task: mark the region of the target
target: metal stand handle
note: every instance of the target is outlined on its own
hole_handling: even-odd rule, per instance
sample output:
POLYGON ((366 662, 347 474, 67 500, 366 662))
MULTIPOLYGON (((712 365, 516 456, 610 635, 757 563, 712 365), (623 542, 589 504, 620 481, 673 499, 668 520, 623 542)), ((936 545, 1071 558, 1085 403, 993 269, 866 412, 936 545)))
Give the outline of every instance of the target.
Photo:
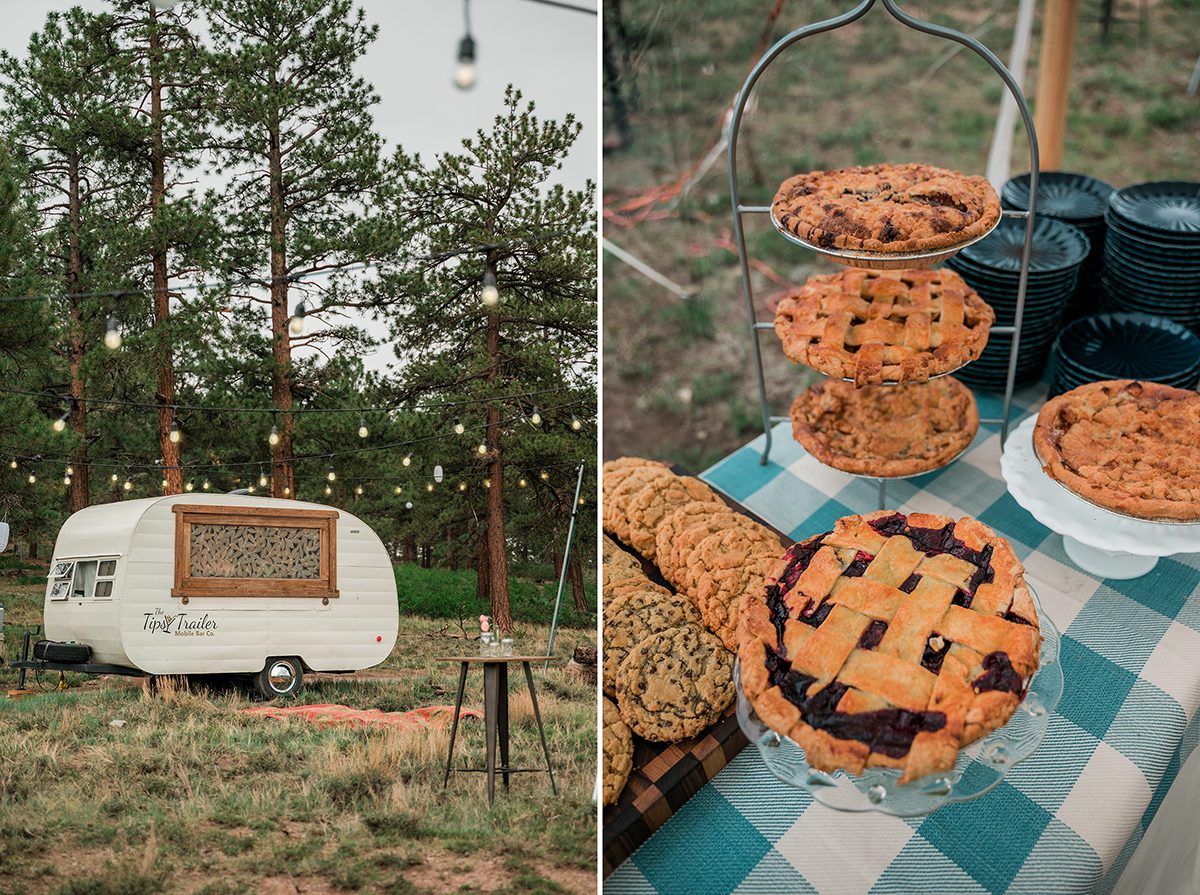
MULTIPOLYGON (((772 418, 768 400, 758 333, 773 330, 771 324, 760 324, 756 313, 743 225, 743 214, 768 214, 771 206, 747 206, 742 204, 737 174, 737 148, 744 111, 753 88, 764 71, 784 50, 805 38, 849 25, 863 16, 876 4, 876 0, 864 0, 844 14, 798 28, 783 37, 764 53, 748 75, 733 105, 729 129, 728 166, 734 237, 737 248, 753 358, 757 380, 765 441, 761 461, 764 465, 768 462, 772 443, 772 418)), ((1002 415, 1000 419, 1002 446, 1008 435, 1034 225, 1039 175, 1039 154, 1036 133, 1031 113, 1017 82, 999 59, 979 41, 958 31, 913 17, 900 8, 897 0, 880 0, 887 12, 906 27, 963 45, 981 57, 1000 76, 1016 102, 1028 138, 1030 155, 1030 193, 1027 213, 1012 217, 1025 217, 1025 231, 1002 415)), ((885 500, 885 483, 880 482, 880 500, 885 500)))

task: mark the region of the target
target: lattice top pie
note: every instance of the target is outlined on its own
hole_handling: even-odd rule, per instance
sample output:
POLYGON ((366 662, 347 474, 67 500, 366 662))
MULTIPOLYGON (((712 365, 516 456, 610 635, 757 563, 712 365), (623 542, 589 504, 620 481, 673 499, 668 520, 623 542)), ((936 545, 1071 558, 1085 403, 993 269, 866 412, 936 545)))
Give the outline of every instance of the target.
POLYGON ((746 595, 739 630, 739 656, 743 689, 764 722, 804 747, 809 765, 830 772, 840 768, 855 774, 870 766, 903 768, 901 783, 953 768, 958 750, 1004 724, 1018 706, 1038 665, 1041 632, 1035 606, 1023 578, 1023 568, 1006 540, 975 519, 913 513, 907 516, 887 510, 839 519, 834 530, 790 547, 760 598, 746 595))
POLYGON ((1200 393, 1149 382, 1116 380, 1091 383, 1074 389, 1047 402, 1040 410, 1034 432, 1034 447, 1046 473, 1085 499, 1109 509, 1137 517, 1200 521, 1200 393))
POLYGON ((784 181, 774 199, 771 213, 780 226, 809 243, 826 248, 836 248, 886 253, 918 252, 955 246, 987 233, 999 219, 1001 208, 998 196, 986 178, 921 164, 887 164, 803 173, 784 181))
POLYGON ((922 382, 934 375, 950 372, 980 357, 995 317, 992 308, 951 269, 886 271, 850 269, 836 273, 810 277, 804 286, 778 301, 774 327, 787 357, 833 377, 851 379, 860 385, 884 382, 922 382))

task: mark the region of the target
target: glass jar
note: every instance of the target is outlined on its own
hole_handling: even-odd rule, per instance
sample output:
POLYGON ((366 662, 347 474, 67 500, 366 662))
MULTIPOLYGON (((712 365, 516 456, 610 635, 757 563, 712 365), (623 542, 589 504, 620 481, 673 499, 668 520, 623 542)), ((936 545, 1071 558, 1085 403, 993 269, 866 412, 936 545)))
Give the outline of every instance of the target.
POLYGON ((482 631, 479 640, 479 655, 486 656, 494 655, 496 647, 495 634, 490 631, 482 631))
POLYGON ((514 655, 514 640, 510 637, 504 637, 500 643, 500 656, 510 657, 514 655))

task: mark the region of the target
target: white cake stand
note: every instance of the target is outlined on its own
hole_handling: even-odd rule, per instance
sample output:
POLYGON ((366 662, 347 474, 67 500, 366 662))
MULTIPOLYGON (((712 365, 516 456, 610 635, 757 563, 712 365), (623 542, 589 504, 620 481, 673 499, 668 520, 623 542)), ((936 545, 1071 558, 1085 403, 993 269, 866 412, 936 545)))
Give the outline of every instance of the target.
POLYGON ((1039 522, 1063 536, 1064 548, 1069 558, 1083 570, 1101 578, 1126 579, 1139 577, 1151 571, 1161 556, 1200 551, 1200 523, 1169 523, 1144 520, 1109 511, 1092 504, 1061 486, 1044 472, 1033 448, 1032 435, 1037 416, 1030 416, 1015 429, 1007 440, 1001 458, 1001 473, 1013 498, 1039 522))

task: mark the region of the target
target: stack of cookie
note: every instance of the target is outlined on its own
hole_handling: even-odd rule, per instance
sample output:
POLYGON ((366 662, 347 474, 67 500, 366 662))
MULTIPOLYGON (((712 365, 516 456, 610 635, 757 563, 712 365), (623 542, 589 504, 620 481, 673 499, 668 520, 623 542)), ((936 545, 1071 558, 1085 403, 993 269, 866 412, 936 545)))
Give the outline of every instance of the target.
MULTIPOLYGON (((745 593, 761 589, 780 552, 780 540, 772 531, 730 508, 707 484, 693 477, 675 475, 665 464, 638 458, 624 458, 604 464, 603 521, 606 532, 603 551, 604 646, 603 685, 616 703, 606 703, 605 727, 625 728, 650 741, 675 742, 696 735, 720 718, 733 699, 732 666, 740 604, 745 593), (643 560, 656 566, 670 588, 655 583, 645 573, 643 560)), ((628 775, 632 741, 619 731, 605 738, 605 804, 616 800, 628 775)))

